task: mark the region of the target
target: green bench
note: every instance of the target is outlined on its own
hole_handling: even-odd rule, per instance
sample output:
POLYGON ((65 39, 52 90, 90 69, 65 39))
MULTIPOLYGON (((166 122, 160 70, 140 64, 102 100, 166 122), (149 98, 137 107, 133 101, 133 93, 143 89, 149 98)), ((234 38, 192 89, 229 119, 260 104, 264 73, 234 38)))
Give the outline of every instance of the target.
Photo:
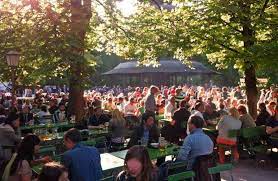
POLYGON ((183 181, 189 179, 193 180, 194 176, 195 178, 195 173, 192 171, 185 171, 187 172, 182 172, 180 173, 168 176, 168 181, 183 181))
POLYGON ((267 149, 268 151, 268 146, 266 142, 263 139, 264 136, 266 136, 265 126, 260 126, 259 127, 247 128, 242 128, 240 132, 240 138, 242 139, 243 145, 248 152, 253 155, 256 155, 256 153, 266 153, 267 149))
POLYGON ((230 163, 227 164, 220 164, 214 167, 209 168, 208 171, 210 175, 212 180, 213 180, 213 175, 216 174, 226 171, 231 171, 230 177, 231 175, 231 180, 233 181, 232 171, 233 167, 234 166, 230 163))

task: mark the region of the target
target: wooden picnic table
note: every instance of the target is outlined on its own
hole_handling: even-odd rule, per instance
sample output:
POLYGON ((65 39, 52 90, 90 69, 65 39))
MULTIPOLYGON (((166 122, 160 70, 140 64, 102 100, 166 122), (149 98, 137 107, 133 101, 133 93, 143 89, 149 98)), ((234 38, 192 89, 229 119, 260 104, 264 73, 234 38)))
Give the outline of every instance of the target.
MULTIPOLYGON (((124 165, 124 160, 109 153, 102 153, 104 154, 100 154, 101 160, 101 164, 104 176, 105 175, 110 175, 116 170, 122 170, 122 168, 124 165)), ((40 165, 33 166, 32 169, 36 174, 40 174, 43 166, 43 164, 38 164, 40 165)), ((59 156, 58 158, 57 156, 55 160, 59 163, 61 161, 61 157, 59 156)))
POLYGON ((47 124, 43 124, 28 126, 24 126, 20 127, 20 129, 21 131, 26 130, 44 129, 60 128, 73 128, 74 126, 74 124, 73 123, 63 122, 61 123, 55 123, 47 124))
MULTIPOLYGON (((167 156, 172 155, 177 155, 179 151, 179 149, 180 147, 176 145, 172 145, 167 147, 163 150, 156 148, 148 148, 148 152, 150 156, 151 160, 157 159, 158 158, 167 156)), ((126 155, 128 150, 123 150, 121 151, 120 151, 109 153, 119 158, 124 159, 126 155)))

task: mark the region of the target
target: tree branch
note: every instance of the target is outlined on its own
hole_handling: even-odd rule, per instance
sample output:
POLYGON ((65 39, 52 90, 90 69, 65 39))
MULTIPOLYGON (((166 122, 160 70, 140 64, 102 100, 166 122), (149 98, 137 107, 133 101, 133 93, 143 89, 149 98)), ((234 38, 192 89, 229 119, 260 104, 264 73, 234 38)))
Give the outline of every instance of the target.
POLYGON ((220 19, 223 23, 231 28, 237 32, 242 33, 242 31, 236 28, 229 23, 220 18, 220 19))
POLYGON ((261 18, 264 13, 265 9, 266 9, 269 2, 269 0, 265 0, 264 4, 260 12, 259 18, 260 17, 261 18))

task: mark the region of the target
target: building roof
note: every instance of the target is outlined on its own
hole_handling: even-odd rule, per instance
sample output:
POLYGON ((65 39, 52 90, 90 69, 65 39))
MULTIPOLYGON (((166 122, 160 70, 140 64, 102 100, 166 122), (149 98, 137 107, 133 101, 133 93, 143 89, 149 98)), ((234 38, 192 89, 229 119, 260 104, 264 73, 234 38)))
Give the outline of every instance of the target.
POLYGON ((164 60, 164 59, 159 61, 160 65, 158 67, 148 66, 139 66, 137 61, 131 61, 118 64, 118 65, 111 70, 107 72, 104 73, 104 75, 126 74, 133 74, 152 73, 173 73, 194 74, 221 74, 208 68, 203 65, 202 63, 194 61, 191 61, 191 68, 180 61, 176 60, 164 60))

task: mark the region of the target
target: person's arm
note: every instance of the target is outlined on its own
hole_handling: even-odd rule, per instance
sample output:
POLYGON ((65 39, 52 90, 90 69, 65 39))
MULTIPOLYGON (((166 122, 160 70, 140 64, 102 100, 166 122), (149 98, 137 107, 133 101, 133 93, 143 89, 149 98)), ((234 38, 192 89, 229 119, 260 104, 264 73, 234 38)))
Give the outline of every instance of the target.
POLYGON ((224 119, 222 118, 218 123, 216 127, 216 130, 221 130, 224 126, 224 119))
POLYGON ((71 157, 66 154, 63 154, 61 158, 61 164, 63 165, 68 169, 70 169, 72 162, 72 161, 71 157))
POLYGON ((190 138, 191 137, 186 137, 186 139, 184 141, 183 145, 180 149, 179 153, 177 157, 177 160, 181 160, 186 161, 188 160, 188 156, 191 150, 191 146, 192 142, 190 138))
POLYGON ((96 157, 97 160, 96 161, 97 165, 96 163, 96 175, 97 173, 96 178, 100 180, 103 176, 102 172, 101 161, 100 155, 98 152, 98 155, 96 157))
POLYGON ((266 129, 266 133, 268 134, 272 134, 276 132, 278 132, 278 126, 274 128, 273 128, 269 126, 267 126, 266 129))

